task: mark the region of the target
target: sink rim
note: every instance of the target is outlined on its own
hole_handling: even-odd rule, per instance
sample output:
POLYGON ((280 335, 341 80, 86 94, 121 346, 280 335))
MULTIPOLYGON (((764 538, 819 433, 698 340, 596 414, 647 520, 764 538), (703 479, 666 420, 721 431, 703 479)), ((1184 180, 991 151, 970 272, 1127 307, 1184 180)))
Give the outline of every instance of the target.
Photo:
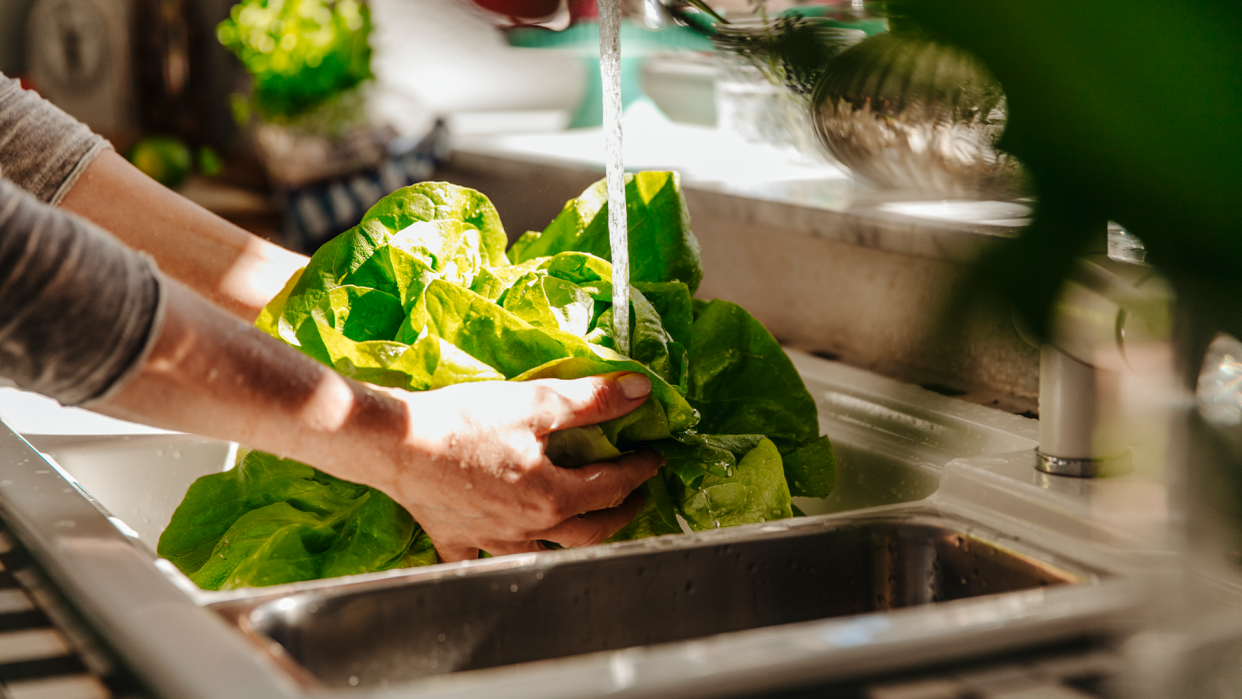
POLYGON ((376 688, 327 688, 254 624, 258 615, 283 599, 328 597, 410 586, 448 577, 464 577, 515 568, 535 569, 579 561, 640 555, 653 550, 670 551, 787 536, 789 532, 836 529, 870 523, 914 523, 945 527, 1075 576, 1076 582, 877 612, 797 622, 722 633, 690 639, 431 676, 393 684, 392 688, 429 694, 486 695, 503 687, 507 696, 527 696, 513 689, 515 680, 529 687, 529 696, 554 697, 533 678, 573 678, 572 689, 555 696, 584 696, 618 691, 659 694, 673 691, 668 683, 704 682, 675 690, 688 695, 740 691, 735 681, 721 682, 716 676, 734 674, 751 678, 759 669, 767 684, 827 679, 910 665, 911 658, 937 661, 1092 632, 1104 621, 1130 610, 1140 599, 1139 585, 1099 561, 1088 562, 1028 542, 957 512, 920 502, 676 536, 578 549, 527 554, 416 569, 407 575, 373 579, 318 581, 246 590, 249 594, 207 604, 253 644, 272 655, 304 688, 357 695, 376 688), (765 658, 763 668, 755 666, 754 657, 765 658))
POLYGON ((1115 574, 1105 566, 1082 563, 1078 558, 1033 545, 962 513, 958 513, 925 499, 844 512, 793 518, 706 531, 668 535, 632 541, 608 543, 589 547, 544 551, 338 577, 224 591, 198 590, 199 604, 223 614, 234 614, 236 609, 257 607, 267 602, 291 596, 321 592, 340 594, 370 589, 383 589, 450 577, 459 577, 518 567, 550 566, 568 562, 640 555, 647 552, 676 550, 780 537, 791 531, 810 529, 832 529, 868 521, 927 520, 958 527, 964 533, 983 532, 985 540, 1016 553, 1065 570, 1099 578, 1111 577, 1115 574))

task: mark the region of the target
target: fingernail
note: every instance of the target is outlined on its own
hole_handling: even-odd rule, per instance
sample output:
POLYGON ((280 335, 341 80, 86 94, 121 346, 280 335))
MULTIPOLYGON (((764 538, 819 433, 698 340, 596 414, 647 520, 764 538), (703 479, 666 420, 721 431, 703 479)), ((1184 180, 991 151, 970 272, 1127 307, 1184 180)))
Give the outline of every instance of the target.
POLYGON ((628 399, 633 400, 647 396, 651 391, 651 384, 650 380, 646 375, 639 373, 630 373, 620 377, 617 381, 623 395, 628 399))

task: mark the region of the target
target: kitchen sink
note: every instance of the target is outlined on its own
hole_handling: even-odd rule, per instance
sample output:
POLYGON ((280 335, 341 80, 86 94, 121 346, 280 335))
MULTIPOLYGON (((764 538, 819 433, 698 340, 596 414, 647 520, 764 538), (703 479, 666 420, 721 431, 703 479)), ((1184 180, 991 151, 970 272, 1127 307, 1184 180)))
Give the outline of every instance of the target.
MULTIPOLYGON (((0 428, 0 513, 94 626, 161 695, 183 697, 434 696, 552 699, 620 694, 630 697, 721 697, 840 680, 1095 634, 1139 604, 1140 591, 1124 566, 1065 534, 1038 530, 975 499, 957 497, 952 463, 1032 451, 1038 423, 794 351, 789 353, 818 405, 821 431, 831 437, 838 462, 836 487, 829 499, 795 499, 809 517, 579 549, 544 552, 225 592, 202 591, 153 550, 174 509, 194 479, 231 466, 236 446, 179 433, 124 434, 125 425, 109 425, 107 434, 41 432, 37 421, 27 420, 21 438, 0 428)), ((0 416, 7 422, 33 412, 7 409, 0 395, 0 416)))
POLYGON ((689 640, 766 627, 867 614, 1062 585, 1090 585, 1099 581, 1099 573, 976 529, 968 523, 928 512, 808 520, 776 527, 757 526, 680 538, 674 545, 637 544, 530 556, 520 564, 511 559, 480 562, 448 574, 414 572, 405 576, 217 604, 218 610, 259 641, 272 641, 319 682, 330 687, 371 687, 409 682, 431 676, 689 640))

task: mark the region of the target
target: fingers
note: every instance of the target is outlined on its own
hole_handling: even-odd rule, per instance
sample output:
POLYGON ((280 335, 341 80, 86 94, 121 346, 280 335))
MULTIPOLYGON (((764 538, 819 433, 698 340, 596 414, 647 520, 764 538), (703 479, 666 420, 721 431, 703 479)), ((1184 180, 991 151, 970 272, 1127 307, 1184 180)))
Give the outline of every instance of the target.
POLYGON ((641 508, 642 494, 636 491, 630 494, 620 506, 608 509, 589 512, 569 519, 559 525, 539 534, 539 538, 569 547, 589 546, 601 543, 631 522, 641 508))
POLYGON ((535 409, 532 426, 539 435, 562 429, 596 424, 622 416, 642 405, 651 391, 651 380, 644 374, 633 372, 620 372, 573 380, 543 380, 531 382, 540 392, 535 409))
POLYGON ((597 463, 574 469, 548 468, 548 477, 552 479, 555 490, 562 494, 564 512, 585 513, 617 507, 639 486, 654 475, 663 464, 663 459, 654 450, 644 449, 621 457, 612 462, 597 463))
MULTIPOLYGON (((556 526, 531 535, 532 539, 524 541, 504 541, 494 540, 479 542, 482 549, 495 556, 535 552, 545 550, 539 541, 551 541, 566 547, 583 547, 601 543, 631 522, 640 510, 642 503, 642 494, 636 491, 628 496, 620 506, 575 516, 556 526)), ((480 547, 457 546, 448 542, 435 544, 442 563, 478 559, 480 547)))
POLYGON ((441 562, 445 563, 477 559, 479 556, 479 548, 464 546, 448 543, 438 543, 433 539, 437 554, 441 562))

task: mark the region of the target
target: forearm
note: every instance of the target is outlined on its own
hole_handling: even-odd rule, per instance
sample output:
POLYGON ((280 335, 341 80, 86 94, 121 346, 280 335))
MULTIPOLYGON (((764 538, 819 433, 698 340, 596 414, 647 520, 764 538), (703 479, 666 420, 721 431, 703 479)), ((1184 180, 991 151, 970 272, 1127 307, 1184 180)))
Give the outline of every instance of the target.
POLYGON ((101 153, 83 172, 61 203, 61 207, 96 223, 133 248, 151 254, 162 271, 243 320, 252 323, 267 302, 277 294, 291 275, 306 263, 305 257, 258 238, 150 179, 112 151, 101 153))
POLYGON ((104 401, 87 405, 90 409, 127 420, 229 440, 308 463, 340 477, 391 490, 390 455, 383 459, 377 451, 407 441, 409 422, 406 402, 348 379, 221 311, 175 282, 165 281, 165 318, 153 348, 140 371, 104 401))

